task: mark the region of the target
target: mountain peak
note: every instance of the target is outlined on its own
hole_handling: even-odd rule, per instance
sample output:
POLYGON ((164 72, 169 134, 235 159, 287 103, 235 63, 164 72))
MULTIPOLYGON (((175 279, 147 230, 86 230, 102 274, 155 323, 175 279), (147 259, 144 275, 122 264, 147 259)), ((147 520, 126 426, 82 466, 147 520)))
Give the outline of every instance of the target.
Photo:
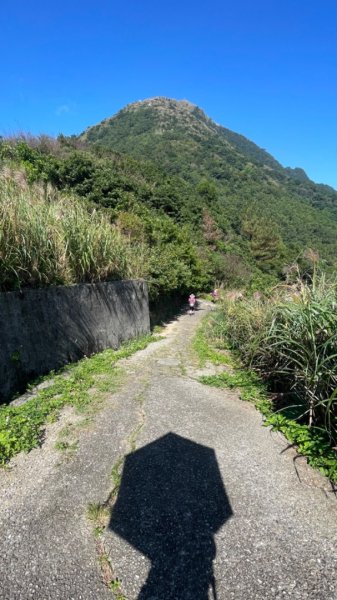
POLYGON ((127 105, 124 110, 132 109, 136 109, 140 107, 163 108, 172 108, 188 110, 193 110, 199 107, 196 105, 185 99, 178 100, 176 99, 161 96, 157 96, 137 101, 127 105))
POLYGON ((185 99, 178 100, 166 97, 157 96, 128 104, 115 115, 88 129, 80 136, 87 141, 101 144, 123 153, 128 153, 140 158, 146 157, 156 162, 161 161, 167 168, 179 170, 179 160, 172 168, 172 160, 173 154, 184 152, 192 164, 199 160, 196 155, 205 153, 205 148, 209 149, 214 162, 234 164, 239 161, 238 154, 245 160, 257 162, 277 170, 282 169, 281 165, 268 153, 243 136, 227 129, 219 125, 206 115, 204 111, 196 105, 185 99), (170 157, 167 155, 170 147, 170 157))
POLYGON ((159 119, 162 125, 166 126, 170 126, 173 118, 176 124, 180 121, 184 122, 185 126, 189 123, 190 127, 196 116, 204 125, 215 124, 198 106, 185 99, 178 100, 171 98, 158 96, 137 101, 127 105, 116 115, 128 113, 135 113, 143 111, 154 114, 155 118, 159 119))

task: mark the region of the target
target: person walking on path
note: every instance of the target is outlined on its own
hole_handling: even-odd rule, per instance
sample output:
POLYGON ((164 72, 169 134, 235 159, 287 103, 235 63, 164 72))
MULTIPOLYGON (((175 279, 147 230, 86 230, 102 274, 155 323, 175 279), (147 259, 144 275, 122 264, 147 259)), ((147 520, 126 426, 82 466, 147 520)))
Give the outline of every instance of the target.
POLYGON ((217 302, 219 298, 219 294, 217 289, 215 289, 211 292, 212 302, 216 303, 217 302))
POLYGON ((189 307, 189 313, 190 315, 194 314, 195 310, 196 300, 196 296, 192 293, 191 293, 188 299, 189 307))

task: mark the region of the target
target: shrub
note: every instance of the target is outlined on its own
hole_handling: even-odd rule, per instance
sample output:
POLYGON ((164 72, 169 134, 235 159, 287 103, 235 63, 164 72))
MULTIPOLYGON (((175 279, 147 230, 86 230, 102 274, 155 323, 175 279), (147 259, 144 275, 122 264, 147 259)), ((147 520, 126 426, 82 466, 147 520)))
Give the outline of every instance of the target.
POLYGON ((310 425, 323 426, 332 438, 336 438, 337 426, 337 404, 336 400, 337 378, 337 301, 335 285, 327 283, 323 276, 309 285, 301 282, 297 293, 276 304, 272 312, 272 323, 255 352, 253 358, 253 364, 259 368, 269 377, 282 381, 282 386, 305 404, 303 417, 310 425))
POLYGON ((283 403, 287 406, 295 403, 297 416, 302 423, 321 428, 327 432, 331 440, 337 440, 337 301, 336 284, 327 281, 322 274, 319 278, 315 276, 310 284, 299 281, 296 286, 275 289, 272 298, 262 298, 258 295, 235 302, 226 302, 223 314, 223 335, 240 355, 245 365, 255 368, 266 379, 273 390, 284 394, 283 403))

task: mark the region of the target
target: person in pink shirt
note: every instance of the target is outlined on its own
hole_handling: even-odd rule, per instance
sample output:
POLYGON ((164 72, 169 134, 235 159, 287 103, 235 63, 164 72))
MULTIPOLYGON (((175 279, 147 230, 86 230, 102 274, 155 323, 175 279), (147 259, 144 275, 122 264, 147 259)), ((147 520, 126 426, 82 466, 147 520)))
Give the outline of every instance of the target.
POLYGON ((196 296, 192 293, 191 293, 188 299, 189 307, 189 314, 193 314, 195 310, 196 300, 196 296))

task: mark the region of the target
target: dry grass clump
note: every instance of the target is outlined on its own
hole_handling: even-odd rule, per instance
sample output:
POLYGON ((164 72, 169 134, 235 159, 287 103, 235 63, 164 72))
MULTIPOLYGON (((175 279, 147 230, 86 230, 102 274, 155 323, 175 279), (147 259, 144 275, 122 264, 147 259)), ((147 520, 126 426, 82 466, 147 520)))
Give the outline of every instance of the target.
POLYGON ((90 210, 84 202, 72 197, 64 198, 42 184, 29 186, 22 170, 13 172, 8 168, 0 173, 0 290, 10 290, 26 286, 34 287, 55 284, 67 284, 124 278, 130 276, 132 252, 126 241, 104 215, 96 210, 90 210))

